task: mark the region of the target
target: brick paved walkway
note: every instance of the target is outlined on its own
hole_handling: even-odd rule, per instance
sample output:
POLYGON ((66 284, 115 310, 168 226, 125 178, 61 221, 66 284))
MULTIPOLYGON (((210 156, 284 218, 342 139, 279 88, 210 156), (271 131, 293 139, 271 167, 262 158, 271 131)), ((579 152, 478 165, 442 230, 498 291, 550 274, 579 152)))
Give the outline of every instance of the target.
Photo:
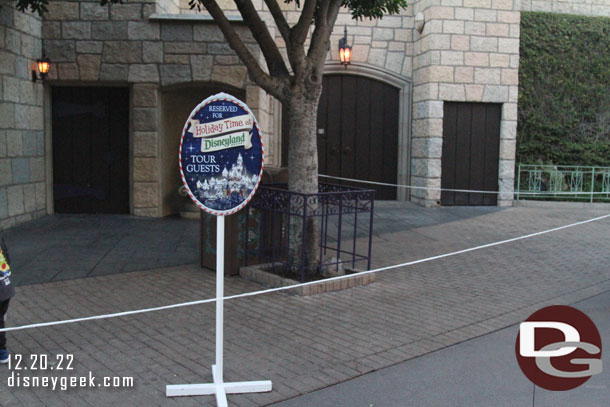
POLYGON ((197 222, 174 217, 160 219, 142 218, 124 215, 71 215, 60 214, 41 218, 7 231, 5 236, 10 246, 14 269, 23 271, 15 274, 14 281, 17 285, 29 284, 152 269, 194 263, 198 261, 199 228, 197 222))
MULTIPOLYGON (((173 217, 159 219, 141 218, 123 215, 76 215, 58 214, 41 218, 6 231, 5 236, 10 245, 13 269, 21 271, 12 278, 17 285, 22 285, 114 274, 196 263, 199 259, 199 222, 173 217)), ((431 211, 413 204, 390 201, 378 201, 374 229, 378 235, 449 222, 500 210, 496 207, 474 208, 463 207, 431 211)), ((344 216, 343 238, 352 238, 352 217, 344 216)), ((361 216, 359 223, 359 234, 368 235, 368 218, 361 216)), ((331 234, 337 230, 331 226, 331 234)))
MULTIPOLYGON (((377 283, 340 292, 304 298, 278 293, 225 302, 226 380, 273 379, 273 393, 229 396, 231 406, 261 406, 314 390, 516 323, 544 305, 569 303, 610 290, 608 219, 543 236, 378 274, 377 283)), ((214 406, 214 397, 164 398, 165 384, 210 382, 210 365, 214 359, 214 304, 204 305, 100 321, 9 333, 10 351, 24 355, 74 353, 74 375, 134 376, 135 389, 74 389, 64 392, 45 389, 7 389, 7 370, 0 367, 0 406, 118 405, 123 406, 214 406)), ((163 269, 48 283, 21 287, 10 308, 8 320, 10 325, 77 317, 212 297, 214 293, 214 274, 189 265, 163 269)), ((483 244, 602 215, 604 211, 548 210, 528 208, 512 208, 500 211, 482 211, 480 216, 456 216, 454 221, 377 234, 374 243, 374 267, 388 265, 483 244)), ((226 279, 226 294, 258 290, 260 286, 237 278, 226 279)), ((452 209, 427 210, 435 216, 454 213, 452 209)), ((47 376, 62 376, 56 372, 43 372, 47 376)))

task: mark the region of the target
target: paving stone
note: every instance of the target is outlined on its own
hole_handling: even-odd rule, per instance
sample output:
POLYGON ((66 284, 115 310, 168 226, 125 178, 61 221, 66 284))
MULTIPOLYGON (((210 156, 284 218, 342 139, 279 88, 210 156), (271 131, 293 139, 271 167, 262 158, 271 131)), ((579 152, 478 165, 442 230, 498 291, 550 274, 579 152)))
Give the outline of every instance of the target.
MULTIPOLYGON (((517 242, 378 273, 374 284, 305 298, 278 293, 225 301, 226 380, 273 380, 274 390, 269 394, 228 396, 231 405, 255 406, 266 405, 339 382, 518 322, 546 303, 571 303, 610 289, 607 246, 609 221, 604 220, 517 242)), ((22 283, 9 311, 9 325, 113 312, 214 297, 215 273, 197 267, 198 222, 174 219, 136 219, 126 216, 54 215, 9 229, 6 234, 14 258, 15 280, 22 283), (179 246, 191 247, 187 265, 125 273, 118 269, 111 275, 56 281, 50 276, 106 264, 153 267, 175 257, 179 246)), ((136 389, 72 389, 69 393, 6 388, 6 371, 0 370, 0 403, 11 405, 215 405, 214 397, 165 398, 165 384, 206 382, 211 379, 209 370, 214 358, 214 304, 206 304, 113 319, 9 333, 9 349, 14 353, 73 353, 78 374, 91 370, 95 376, 134 376, 136 389)), ((552 210, 536 208, 453 208, 425 209, 401 202, 376 203, 373 268, 392 265, 501 240, 605 214, 604 210, 552 210)), ((256 291, 262 287, 236 277, 225 280, 227 294, 256 291)))

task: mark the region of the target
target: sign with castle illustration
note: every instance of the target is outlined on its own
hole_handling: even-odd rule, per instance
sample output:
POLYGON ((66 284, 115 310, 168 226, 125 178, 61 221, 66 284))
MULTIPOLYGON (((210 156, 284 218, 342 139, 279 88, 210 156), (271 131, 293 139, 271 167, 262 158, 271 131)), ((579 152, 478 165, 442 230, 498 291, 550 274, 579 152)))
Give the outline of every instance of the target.
POLYGON ((179 161, 182 180, 192 200, 204 211, 220 216, 235 213, 247 204, 257 189, 262 173, 264 159, 263 154, 262 138, 255 117, 246 104, 230 95, 223 93, 219 93, 204 100, 191 113, 183 129, 180 146, 179 161))

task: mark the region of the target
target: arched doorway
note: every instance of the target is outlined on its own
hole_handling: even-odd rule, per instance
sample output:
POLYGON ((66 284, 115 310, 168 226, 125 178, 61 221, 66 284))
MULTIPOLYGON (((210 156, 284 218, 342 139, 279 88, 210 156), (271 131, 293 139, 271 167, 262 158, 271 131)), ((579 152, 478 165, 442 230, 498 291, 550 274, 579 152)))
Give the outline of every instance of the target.
MULTIPOLYGON (((318 109, 317 130, 319 169, 321 174, 379 182, 396 184, 398 171, 399 107, 400 89, 387 84, 364 76, 340 75, 332 75, 324 76, 323 89, 318 109)), ((377 190, 376 199, 397 199, 396 187, 387 187, 366 185, 377 190)), ((361 187, 366 186, 360 183, 353 185, 361 187)))
POLYGON ((191 203, 179 195, 178 190, 182 184, 178 168, 178 152, 180 139, 185 122, 194 108, 206 98, 220 92, 229 93, 240 99, 245 101, 246 91, 227 85, 211 83, 208 84, 190 84, 183 86, 167 88, 162 91, 162 162, 162 212, 163 216, 179 213, 183 208, 184 201, 191 203))

